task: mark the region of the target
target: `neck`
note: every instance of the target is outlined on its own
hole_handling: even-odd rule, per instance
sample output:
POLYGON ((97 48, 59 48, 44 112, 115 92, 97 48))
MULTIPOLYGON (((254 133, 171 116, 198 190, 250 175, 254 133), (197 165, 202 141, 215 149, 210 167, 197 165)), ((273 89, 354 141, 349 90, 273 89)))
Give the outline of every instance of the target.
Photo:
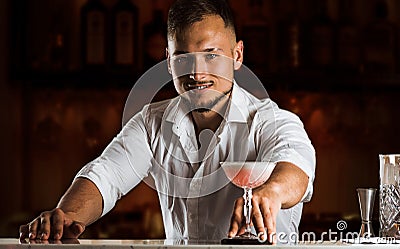
POLYGON ((225 101, 222 101, 216 105, 213 109, 207 112, 200 112, 192 111, 191 114, 193 118, 195 125, 196 134, 199 134, 202 130, 209 129, 213 131, 214 132, 217 130, 221 123, 224 117, 220 115, 226 113, 226 111, 229 101, 227 98, 225 101))
POLYGON ((221 123, 222 122, 222 118, 219 114, 219 113, 212 111, 211 111, 204 113, 192 112, 192 116, 196 127, 196 134, 199 134, 202 130, 209 129, 215 132, 221 123))

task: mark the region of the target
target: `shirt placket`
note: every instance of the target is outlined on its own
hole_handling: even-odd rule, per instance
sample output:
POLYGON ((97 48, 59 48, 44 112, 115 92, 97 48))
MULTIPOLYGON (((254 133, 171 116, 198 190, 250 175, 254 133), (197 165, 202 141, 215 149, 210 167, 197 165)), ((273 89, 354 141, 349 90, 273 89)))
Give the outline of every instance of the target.
MULTIPOLYGON (((199 200, 198 196, 200 195, 201 183, 202 179, 198 177, 194 177, 196 178, 193 178, 190 184, 189 191, 189 197, 187 200, 188 226, 189 238, 192 239, 198 239, 199 237, 199 200)), ((197 172, 197 173, 202 170, 200 168, 197 172)))
MULTIPOLYGON (((200 198, 199 198, 202 194, 202 186, 204 174, 205 166, 211 157, 200 163, 198 157, 198 153, 196 153, 196 156, 191 153, 188 157, 191 162, 188 162, 191 164, 195 174, 191 180, 189 186, 188 197, 186 201, 187 215, 187 227, 188 235, 189 239, 199 239, 200 227, 201 222, 200 218, 200 198)), ((193 130, 185 127, 186 133, 182 132, 180 137, 180 141, 184 146, 185 150, 194 151, 198 152, 197 140, 193 130)), ((220 140, 218 135, 215 140, 210 141, 210 145, 213 149, 220 140)), ((208 154, 211 151, 207 151, 208 154)), ((217 132, 219 135, 220 131, 217 132)), ((211 149, 209 147, 207 150, 211 149)))
POLYGON ((189 238, 192 239, 198 239, 199 237, 199 197, 201 193, 202 181, 203 174, 204 168, 204 163, 201 163, 190 183, 189 188, 187 203, 188 230, 189 238))
POLYGON ((188 127, 177 127, 177 132, 179 129, 179 139, 183 149, 183 153, 185 153, 187 157, 188 161, 187 163, 191 165, 195 174, 191 180, 189 186, 188 195, 186 200, 187 220, 187 226, 188 236, 190 239, 194 239, 198 238, 199 230, 199 221, 198 217, 199 209, 198 211, 199 206, 198 197, 200 193, 201 185, 202 168, 196 170, 196 164, 197 158, 193 152, 197 151, 196 139, 188 127))

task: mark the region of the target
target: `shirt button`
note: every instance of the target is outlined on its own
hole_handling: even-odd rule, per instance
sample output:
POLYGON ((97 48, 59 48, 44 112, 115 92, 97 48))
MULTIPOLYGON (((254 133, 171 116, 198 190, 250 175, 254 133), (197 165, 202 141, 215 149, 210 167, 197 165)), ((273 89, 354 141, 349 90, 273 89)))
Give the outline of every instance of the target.
POLYGON ((192 182, 192 187, 195 188, 199 188, 200 184, 201 183, 197 180, 196 180, 192 182))

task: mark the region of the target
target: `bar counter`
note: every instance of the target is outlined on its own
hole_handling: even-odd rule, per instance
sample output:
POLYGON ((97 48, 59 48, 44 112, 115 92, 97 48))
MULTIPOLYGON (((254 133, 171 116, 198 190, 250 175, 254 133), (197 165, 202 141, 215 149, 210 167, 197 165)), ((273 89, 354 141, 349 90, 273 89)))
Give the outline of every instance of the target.
POLYGON ((344 242, 340 241, 336 242, 325 241, 309 242, 300 242, 296 245, 283 245, 283 244, 274 246, 268 245, 222 245, 217 241, 181 241, 159 240, 97 240, 82 239, 74 240, 52 241, 26 241, 22 243, 18 239, 10 238, 0 238, 0 249, 25 248, 45 249, 54 248, 59 248, 90 249, 98 248, 107 249, 117 248, 118 249, 157 249, 180 248, 213 249, 211 248, 229 248, 233 249, 238 248, 245 248, 249 249, 254 248, 263 248, 267 247, 274 248, 304 248, 327 249, 341 249, 345 248, 354 249, 364 249, 375 248, 396 249, 400 248, 399 240, 389 243, 376 244, 374 243, 365 243, 363 244, 351 242, 344 242))

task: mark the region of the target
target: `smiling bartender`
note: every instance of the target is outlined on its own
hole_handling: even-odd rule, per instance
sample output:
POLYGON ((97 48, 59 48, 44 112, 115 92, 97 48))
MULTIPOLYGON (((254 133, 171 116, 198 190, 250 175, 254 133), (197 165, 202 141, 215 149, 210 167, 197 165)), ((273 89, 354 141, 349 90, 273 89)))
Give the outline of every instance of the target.
POLYGON ((231 12, 225 0, 177 0, 170 9, 168 19, 168 41, 167 56, 168 68, 173 77, 174 84, 179 96, 173 99, 147 105, 126 124, 120 133, 99 157, 81 169, 70 187, 53 210, 45 212, 31 222, 20 227, 20 238, 45 239, 78 238, 87 225, 91 224, 112 209, 118 199, 127 193, 149 174, 154 178, 162 210, 163 220, 167 239, 197 239, 212 240, 232 237, 243 232, 243 208, 242 190, 227 181, 220 168, 219 162, 230 160, 273 162, 277 163, 269 180, 253 191, 253 204, 252 220, 257 233, 266 231, 272 243, 278 240, 273 234, 283 232, 287 235, 298 230, 302 209, 302 203, 311 199, 315 168, 315 152, 299 118, 293 114, 281 109, 269 99, 259 100, 239 86, 234 79, 234 71, 242 67, 244 46, 242 41, 237 41, 231 12), (212 148, 203 153, 197 153, 204 136, 212 148), (183 68, 190 68, 187 74, 180 72, 183 68))

